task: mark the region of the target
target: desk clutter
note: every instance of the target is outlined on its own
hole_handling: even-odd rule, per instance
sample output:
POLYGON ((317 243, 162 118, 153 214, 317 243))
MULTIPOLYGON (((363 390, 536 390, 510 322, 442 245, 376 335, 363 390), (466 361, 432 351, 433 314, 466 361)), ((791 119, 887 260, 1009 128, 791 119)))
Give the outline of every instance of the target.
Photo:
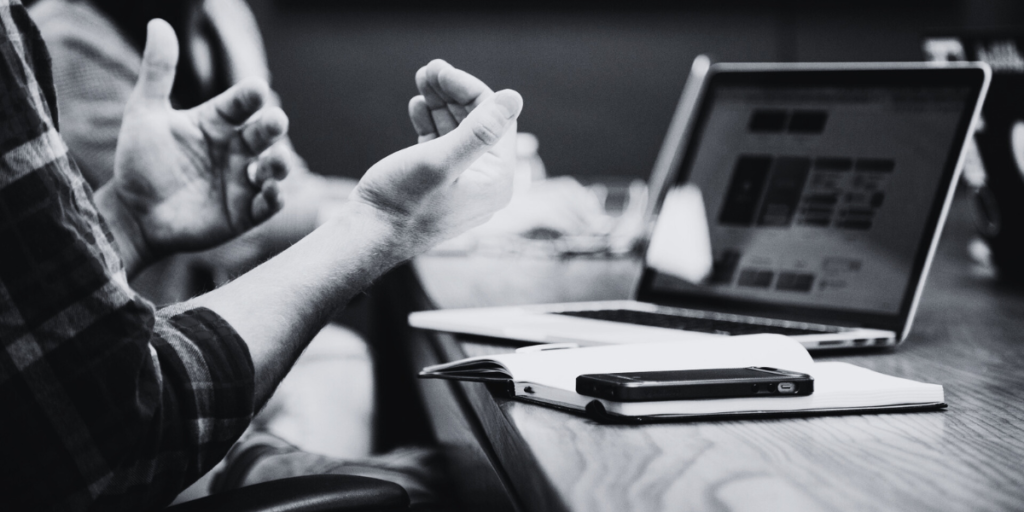
POLYGON ((579 256, 607 257, 626 256, 635 252, 644 233, 649 205, 648 186, 642 179, 627 183, 615 180, 611 183, 592 183, 585 185, 570 176, 549 177, 538 152, 539 142, 534 134, 519 132, 517 136, 517 165, 513 178, 513 192, 510 204, 498 212, 487 222, 453 239, 443 242, 432 249, 429 255, 455 257, 470 255, 506 258, 546 259, 579 256))
POLYGON ((549 346, 528 347, 514 353, 472 357, 424 368, 419 377, 504 383, 516 399, 587 415, 602 422, 646 422, 749 417, 898 412, 933 410, 946 408, 943 386, 889 376, 847 363, 833 362, 815 363, 802 345, 786 336, 768 334, 703 339, 682 341, 576 348, 549 346), (576 378, 586 374, 732 368, 770 367, 808 374, 814 379, 814 393, 804 396, 767 395, 732 398, 627 402, 585 396, 577 392, 576 378))

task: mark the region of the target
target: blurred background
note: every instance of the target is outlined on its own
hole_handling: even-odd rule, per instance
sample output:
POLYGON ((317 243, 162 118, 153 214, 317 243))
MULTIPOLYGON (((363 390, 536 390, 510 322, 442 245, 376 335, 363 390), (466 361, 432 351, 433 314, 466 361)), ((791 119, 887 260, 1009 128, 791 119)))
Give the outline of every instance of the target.
POLYGON ((292 140, 315 172, 356 178, 381 157, 416 141, 405 108, 414 91, 413 73, 430 59, 439 57, 473 73, 492 86, 518 89, 527 100, 519 130, 537 134, 549 176, 572 174, 584 182, 627 180, 648 177, 693 57, 703 52, 718 61, 921 61, 923 35, 953 29, 1019 29, 1024 26, 1024 2, 1017 0, 863 0, 859 1, 763 0, 678 1, 671 4, 643 0, 596 8, 588 2, 560 1, 494 4, 451 1, 413 2, 409 1, 249 0, 265 37, 274 86, 292 120, 292 140))

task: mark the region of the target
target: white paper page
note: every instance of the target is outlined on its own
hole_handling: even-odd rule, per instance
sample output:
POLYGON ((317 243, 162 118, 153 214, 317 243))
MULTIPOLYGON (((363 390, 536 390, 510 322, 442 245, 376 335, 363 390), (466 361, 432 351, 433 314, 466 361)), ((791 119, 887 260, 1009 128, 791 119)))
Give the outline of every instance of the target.
POLYGON ((944 403, 944 391, 941 385, 923 383, 882 374, 846 363, 830 362, 815 364, 809 372, 815 379, 815 392, 810 396, 770 397, 640 402, 615 402, 581 395, 572 390, 522 383, 516 383, 516 394, 522 397, 581 410, 594 400, 599 400, 609 413, 630 416, 687 415, 705 415, 729 413, 779 412, 874 408, 907 405, 928 405, 944 403))

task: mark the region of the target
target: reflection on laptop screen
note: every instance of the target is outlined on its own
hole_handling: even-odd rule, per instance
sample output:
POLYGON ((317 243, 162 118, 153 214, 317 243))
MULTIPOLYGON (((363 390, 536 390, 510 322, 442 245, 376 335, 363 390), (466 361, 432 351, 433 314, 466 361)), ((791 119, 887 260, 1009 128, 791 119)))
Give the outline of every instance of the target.
MULTIPOLYGON (((690 169, 680 172, 681 182, 699 189, 706 214, 714 262, 712 273, 698 285, 658 271, 650 284, 654 290, 815 307, 826 307, 886 314, 899 313, 908 285, 950 150, 971 95, 969 87, 915 89, 910 87, 803 88, 779 86, 722 85, 710 91, 703 123, 691 148, 690 169)), ((667 202, 681 195, 668 194, 667 202)))

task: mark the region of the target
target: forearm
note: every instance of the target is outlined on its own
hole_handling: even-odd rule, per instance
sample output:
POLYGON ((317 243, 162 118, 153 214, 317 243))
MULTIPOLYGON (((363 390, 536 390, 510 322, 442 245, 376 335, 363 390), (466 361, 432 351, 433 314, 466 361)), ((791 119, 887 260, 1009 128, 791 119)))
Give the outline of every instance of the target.
POLYGON ((329 221, 287 250, 232 282, 193 301, 195 305, 204 306, 214 311, 232 325, 249 347, 256 374, 256 404, 264 403, 306 345, 335 311, 386 271, 413 254, 409 244, 400 239, 385 218, 375 210, 361 203, 353 202, 344 207, 343 214, 329 221))

